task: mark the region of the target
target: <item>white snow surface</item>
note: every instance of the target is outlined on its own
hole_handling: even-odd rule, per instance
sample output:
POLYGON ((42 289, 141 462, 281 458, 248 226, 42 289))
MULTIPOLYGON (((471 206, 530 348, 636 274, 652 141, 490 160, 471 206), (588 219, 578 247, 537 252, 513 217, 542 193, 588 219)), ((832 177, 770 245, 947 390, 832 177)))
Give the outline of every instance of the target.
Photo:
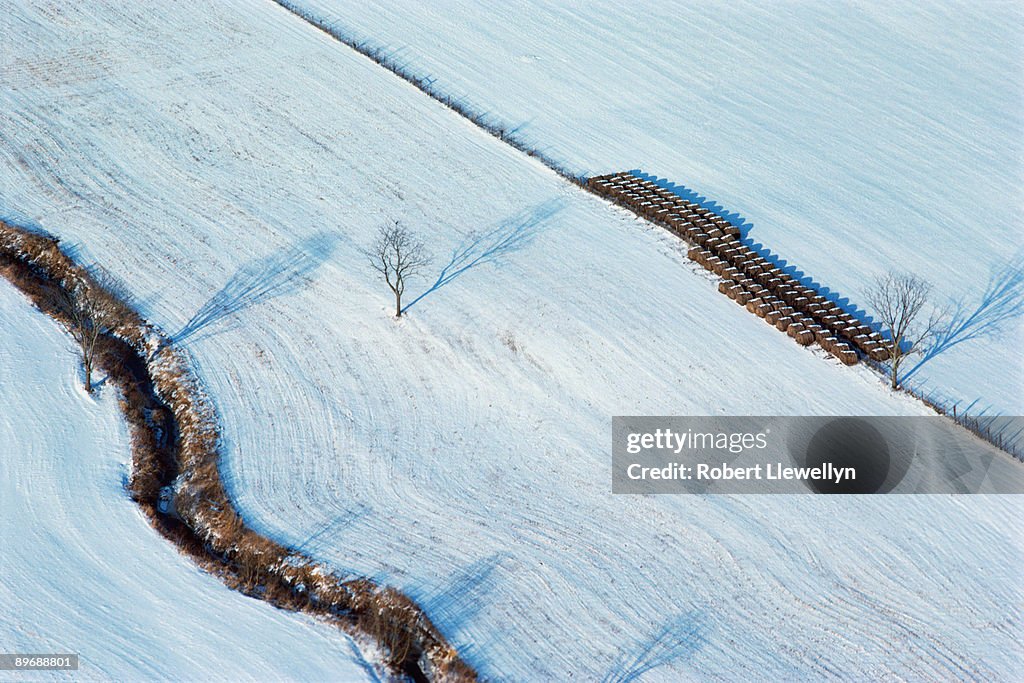
MULTIPOLYGON (((993 273, 1022 253, 1024 236, 1024 4, 1009 2, 964 3, 941 0, 882 2, 621 2, 617 1, 480 3, 471 0, 409 1, 288 0, 351 35, 389 53, 415 73, 434 78, 433 86, 473 105, 576 173, 594 174, 639 168, 690 188, 745 219, 749 240, 770 250, 818 284, 864 308, 866 283, 890 268, 912 272, 934 283, 936 305, 959 301, 975 306, 993 273)), ((948 349, 920 369, 911 380, 934 397, 1010 415, 1024 412, 1024 322, 1019 318, 998 336, 948 349)))
POLYGON ((243 596, 198 569, 150 526, 123 488, 130 457, 127 431, 112 387, 101 388, 92 398, 84 392, 72 340, 0 277, 0 485, 2 553, 0 557, 0 649, 9 653, 79 653, 78 672, 5 672, 1 679, 22 681, 58 678, 81 680, 337 680, 356 681, 373 680, 346 635, 332 627, 243 596))
MULTIPOLYGON (((891 394, 869 369, 843 367, 816 350, 804 349, 716 292, 714 282, 686 260, 679 241, 557 178, 552 172, 483 133, 412 87, 272 3, 33 5, 0 1, 0 32, 17 38, 0 47, 0 199, 9 217, 43 226, 123 278, 148 317, 173 335, 212 299, 213 321, 183 339, 223 419, 225 473, 237 505, 255 528, 337 566, 407 590, 486 677, 504 680, 622 680, 646 662, 656 666, 646 679, 793 680, 839 675, 854 679, 1018 678, 1022 674, 1020 561, 1024 542, 1009 522, 1022 512, 1014 497, 992 497, 612 496, 610 492, 610 417, 625 414, 925 414, 918 401, 891 394), (432 272, 414 284, 408 302, 424 292, 461 244, 475 260, 394 320, 388 293, 361 253, 382 221, 400 219, 423 234, 436 256, 432 272)), ((868 268, 866 256, 847 251, 852 266, 868 268)))

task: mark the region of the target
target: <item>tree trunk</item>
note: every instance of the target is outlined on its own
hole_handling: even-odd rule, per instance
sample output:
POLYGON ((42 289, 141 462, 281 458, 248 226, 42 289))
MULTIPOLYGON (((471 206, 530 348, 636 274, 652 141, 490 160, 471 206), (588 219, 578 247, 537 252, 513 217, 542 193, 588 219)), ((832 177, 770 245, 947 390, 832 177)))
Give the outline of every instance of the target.
POLYGON ((396 317, 401 317, 402 313, 401 300, 401 293, 396 291, 396 317))
POLYGON ((92 368, 91 365, 91 359, 86 355, 83 360, 84 361, 85 381, 85 390, 91 394, 93 390, 92 386, 91 377, 92 368))

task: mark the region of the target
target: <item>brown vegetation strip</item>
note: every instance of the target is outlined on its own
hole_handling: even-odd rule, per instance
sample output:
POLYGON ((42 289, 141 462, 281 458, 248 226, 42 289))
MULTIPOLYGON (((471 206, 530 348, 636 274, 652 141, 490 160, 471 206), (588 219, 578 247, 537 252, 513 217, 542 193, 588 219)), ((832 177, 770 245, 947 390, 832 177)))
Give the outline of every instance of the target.
MULTIPOLYGON (((108 287, 108 300, 115 310, 111 326, 98 340, 95 364, 121 392, 120 406, 130 426, 132 458, 130 493, 154 527, 199 565, 232 588, 285 609, 310 613, 331 622, 356 637, 369 636, 383 649, 389 669, 421 681, 474 681, 477 677, 419 607, 400 591, 362 578, 341 578, 309 557, 263 536, 246 526, 229 499, 219 474, 218 417, 189 367, 188 358, 108 287), (156 505, 162 488, 174 485, 177 518, 161 513, 156 505)), ((67 255, 53 237, 0 222, 0 273, 26 294, 42 312, 68 326, 67 282, 86 282, 89 287, 101 287, 100 281, 67 255)))

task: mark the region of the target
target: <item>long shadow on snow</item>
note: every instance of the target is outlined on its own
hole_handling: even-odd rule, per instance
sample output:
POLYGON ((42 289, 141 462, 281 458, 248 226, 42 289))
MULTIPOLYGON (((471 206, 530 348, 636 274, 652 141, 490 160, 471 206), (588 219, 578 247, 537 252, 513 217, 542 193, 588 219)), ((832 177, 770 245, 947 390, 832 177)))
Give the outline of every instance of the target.
POLYGON ((422 593, 417 598, 434 621, 442 626, 449 633, 463 629, 483 608, 485 596, 493 591, 497 581, 496 572, 507 555, 500 553, 496 553, 458 569, 443 585, 431 591, 422 593))
POLYGON ((624 651, 603 679, 603 683, 626 683, 636 680, 653 669, 671 664, 677 661, 690 658, 703 647, 707 639, 707 629, 703 613, 698 610, 669 617, 654 633, 637 643, 632 653, 624 651))
POLYGON ((486 644, 479 641, 479 635, 470 631, 471 624, 488 603, 487 598, 494 595, 499 582, 503 562, 511 557, 505 553, 495 553, 458 568, 438 587, 426 583, 414 588, 407 589, 455 647, 462 658, 477 665, 483 664, 478 655, 480 648, 486 649, 486 644))
POLYGON ((403 312, 411 308, 424 298, 440 289, 473 268, 499 261, 503 257, 523 248, 535 237, 543 223, 563 209, 565 203, 557 198, 538 205, 531 209, 504 220, 496 226, 485 232, 474 232, 469 234, 453 251, 447 264, 443 267, 434 283, 425 291, 402 308, 403 312))
POLYGON ((336 236, 325 233, 319 233, 308 238, 291 248, 251 261, 238 270, 218 292, 200 308, 181 330, 171 336, 171 341, 180 344, 188 340, 194 341, 216 334, 216 330, 210 330, 212 326, 253 306, 279 296, 299 291, 308 281, 309 276, 333 253, 337 240, 336 236))
POLYGON ((977 304, 972 308, 963 299, 954 304, 948 321, 938 332, 934 341, 914 366, 904 374, 904 381, 909 380, 928 361, 964 342, 989 336, 1001 331, 1009 322, 1024 316, 1024 251, 1017 254, 1011 261, 992 271, 985 290, 977 304))

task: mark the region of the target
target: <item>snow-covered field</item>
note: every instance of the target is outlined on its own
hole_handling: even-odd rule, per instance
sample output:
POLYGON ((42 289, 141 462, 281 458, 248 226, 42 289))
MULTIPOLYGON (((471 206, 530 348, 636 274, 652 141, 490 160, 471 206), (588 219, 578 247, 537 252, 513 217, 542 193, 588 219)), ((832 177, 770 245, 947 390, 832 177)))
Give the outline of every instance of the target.
POLYGON ((127 433, 112 388, 101 389, 95 400, 82 391, 73 343, 54 322, 37 311, 9 284, 0 277, 0 483, 2 554, 0 558, 0 646, 8 653, 79 653, 80 671, 62 674, 5 672, 4 679, 22 681, 64 677, 91 680, 315 680, 332 671, 338 680, 373 680, 345 636, 332 627, 272 607, 229 590, 216 579, 202 573, 153 530, 123 489, 129 458, 127 433))
POLYGON ((1008 523, 1021 513, 1013 497, 821 499, 809 497, 613 497, 610 493, 610 417, 626 414, 924 414, 919 402, 890 394, 870 370, 845 367, 788 339, 716 292, 713 282, 687 262, 678 242, 564 182, 272 3, 34 5, 0 1, 0 32, 15 39, 0 46, 0 200, 5 216, 42 225, 125 279, 146 316, 172 334, 180 329, 223 419, 226 473, 239 507, 256 528, 341 567, 407 590, 486 676, 510 680, 620 679, 646 662, 659 665, 648 678, 803 679, 838 673, 854 679, 1020 678, 1022 658, 1019 570, 1024 541, 1008 523), (399 322, 390 316, 390 296, 360 253, 385 219, 399 219, 424 234, 436 255, 433 273, 415 286, 410 301, 426 290, 460 246, 469 254, 399 322), (213 299, 209 324, 188 326, 191 316, 213 299))
MULTIPOLYGON (((434 86, 464 98, 575 172, 591 174, 638 168, 687 185, 747 219, 751 239, 766 246, 824 286, 864 307, 864 284, 890 268, 909 270, 933 282, 939 305, 950 299, 976 305, 994 270, 1021 256, 1024 239, 1024 4, 1009 2, 958 3, 945 0, 852 3, 767 3, 755 1, 634 3, 605 0, 583 3, 521 2, 483 5, 471 0, 432 2, 288 0, 369 44, 382 47, 414 72, 435 78, 434 86)), ((912 379, 929 390, 1015 416, 1024 412, 1024 323, 1019 318, 1001 337, 965 344, 938 355, 912 379)))

